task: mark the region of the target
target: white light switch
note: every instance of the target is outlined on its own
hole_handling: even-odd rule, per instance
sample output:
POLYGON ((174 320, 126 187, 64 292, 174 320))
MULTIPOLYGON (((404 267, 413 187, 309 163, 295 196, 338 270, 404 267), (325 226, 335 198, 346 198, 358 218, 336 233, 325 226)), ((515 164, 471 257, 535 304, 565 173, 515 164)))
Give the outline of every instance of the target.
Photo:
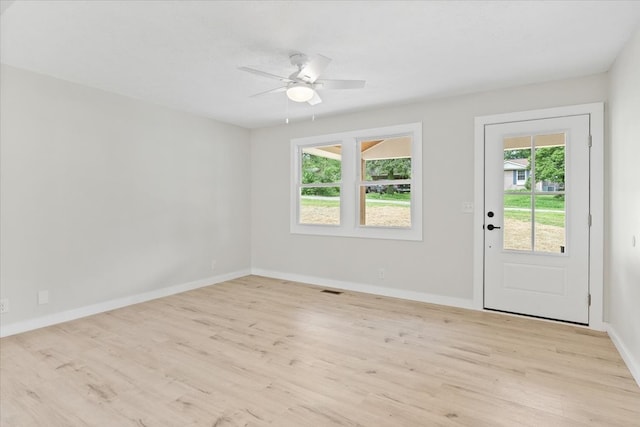
POLYGON ((463 202, 461 211, 464 213, 473 213, 473 203, 471 202, 463 202))

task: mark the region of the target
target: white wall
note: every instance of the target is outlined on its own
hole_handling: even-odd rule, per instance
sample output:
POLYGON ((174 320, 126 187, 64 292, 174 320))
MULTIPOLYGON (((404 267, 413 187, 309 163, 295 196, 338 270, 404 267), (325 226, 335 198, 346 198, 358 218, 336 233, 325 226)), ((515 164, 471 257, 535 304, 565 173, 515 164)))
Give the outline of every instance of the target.
POLYGON ((253 131, 243 129, 9 67, 0 68, 0 297, 10 299, 11 311, 1 316, 2 327, 23 321, 180 284, 253 269, 259 271, 378 286, 392 294, 404 291, 467 300, 472 299, 472 216, 461 212, 462 201, 473 201, 473 118, 477 116, 607 100, 609 87, 610 144, 607 153, 607 257, 606 262, 607 310, 614 337, 637 378, 640 356, 640 181, 632 178, 640 152, 640 36, 637 32, 607 74, 394 107, 253 131), (289 140, 293 138, 412 122, 423 121, 424 193, 424 242, 415 242, 293 235, 289 234, 289 140), (49 290, 51 303, 37 306, 37 291, 49 290), (378 279, 377 268, 386 268, 385 280, 378 279), (217 259, 216 271, 211 270, 211 259, 217 259))
POLYGON ((640 157, 640 30, 638 30, 618 57, 609 73, 610 81, 609 109, 610 143, 606 168, 608 175, 607 195, 608 199, 606 244, 605 281, 608 292, 608 315, 612 336, 640 384, 640 179, 637 174, 640 157), (635 246, 631 245, 634 237, 636 241, 635 246))
POLYGON ((307 276, 351 283, 384 287, 393 293, 414 292, 431 295, 425 300, 439 300, 431 296, 471 300, 473 296, 472 215, 460 212, 464 201, 473 201, 474 123, 475 116, 602 101, 607 98, 607 76, 600 75, 445 99, 328 118, 316 118, 315 122, 298 123, 254 131, 251 136, 252 194, 252 266, 254 271, 284 273, 279 276, 307 276), (419 121, 423 122, 423 140, 424 242, 415 242, 293 235, 289 233, 289 140, 293 138, 419 121), (384 268, 386 272, 384 281, 378 278, 378 268, 384 268))
POLYGON ((1 256, 0 295, 10 300, 10 312, 2 315, 2 326, 116 299, 248 269, 250 265, 249 131, 243 129, 2 65, 0 72, 1 114, 0 154, 1 202, 1 256), (38 290, 49 290, 51 303, 37 306, 38 290), (212 259, 217 259, 217 269, 212 271, 212 259))

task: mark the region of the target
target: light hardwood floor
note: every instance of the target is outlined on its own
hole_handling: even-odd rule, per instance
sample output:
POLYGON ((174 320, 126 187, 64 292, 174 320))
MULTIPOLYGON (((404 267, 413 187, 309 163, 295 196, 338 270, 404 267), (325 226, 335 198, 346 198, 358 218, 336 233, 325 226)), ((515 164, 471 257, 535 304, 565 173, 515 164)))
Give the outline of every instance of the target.
POLYGON ((2 426, 330 426, 334 425, 355 426, 640 426, 640 391, 607 335, 572 326, 348 292, 336 296, 321 292, 322 288, 252 276, 205 288, 2 339, 0 343, 0 418, 2 426))

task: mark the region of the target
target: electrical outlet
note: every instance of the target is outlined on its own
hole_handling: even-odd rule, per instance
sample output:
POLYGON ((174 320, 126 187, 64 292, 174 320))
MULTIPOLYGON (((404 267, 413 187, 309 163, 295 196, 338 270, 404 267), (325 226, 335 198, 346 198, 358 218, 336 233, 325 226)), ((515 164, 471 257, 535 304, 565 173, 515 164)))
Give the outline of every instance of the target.
POLYGON ((384 268, 380 268, 378 271, 378 277, 380 280, 384 280, 385 276, 385 270, 384 268))
POLYGON ((49 294, 47 290, 43 290, 38 292, 38 303, 39 305, 48 304, 49 302, 49 294))
POLYGON ((3 314, 9 312, 9 301, 10 300, 2 298, 4 299, 0 299, 0 314, 3 314))
POLYGON ((217 260, 215 259, 214 258, 211 262, 211 270, 214 271, 216 270, 217 266, 217 260))

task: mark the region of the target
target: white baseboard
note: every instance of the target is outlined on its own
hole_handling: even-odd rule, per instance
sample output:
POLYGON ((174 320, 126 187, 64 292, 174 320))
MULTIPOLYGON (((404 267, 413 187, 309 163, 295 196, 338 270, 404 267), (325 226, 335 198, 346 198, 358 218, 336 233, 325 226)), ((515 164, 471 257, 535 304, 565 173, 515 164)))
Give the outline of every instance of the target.
POLYGON ((0 326, 0 337, 4 337, 61 323, 119 308, 144 302, 151 300, 168 296, 216 284, 241 277, 251 274, 250 270, 247 269, 206 278, 186 283, 166 287, 159 289, 103 302, 43 316, 27 320, 0 326))
POLYGON ((615 329, 611 324, 607 323, 606 328, 608 334, 614 344, 637 383, 640 387, 640 360, 636 359, 626 346, 615 329))
POLYGON ((466 299, 419 292, 352 282, 342 281, 318 277, 273 271, 256 268, 252 268, 251 273, 255 275, 322 286, 371 294, 409 300, 449 306, 476 310, 472 299, 466 299))

